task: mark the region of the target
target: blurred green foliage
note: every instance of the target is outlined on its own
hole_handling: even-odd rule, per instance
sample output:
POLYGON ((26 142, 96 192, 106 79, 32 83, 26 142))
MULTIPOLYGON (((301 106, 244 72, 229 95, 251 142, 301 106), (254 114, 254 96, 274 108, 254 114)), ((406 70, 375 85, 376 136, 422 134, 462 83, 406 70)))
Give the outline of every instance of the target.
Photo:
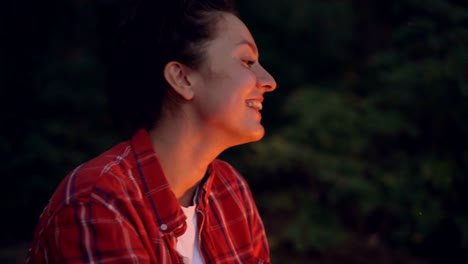
MULTIPOLYGON (((468 212, 465 205, 468 201, 468 121, 468 5, 465 1, 433 0, 358 1, 262 0, 238 1, 242 17, 253 33, 260 50, 262 63, 278 81, 278 90, 266 98, 264 116, 267 135, 262 141, 230 150, 222 155, 241 171, 250 183, 267 228, 274 258, 279 262, 306 263, 311 259, 336 263, 453 263, 456 258, 468 260, 468 212)), ((104 70, 100 58, 109 36, 119 20, 124 1, 45 1, 17 7, 23 13, 11 21, 9 47, 2 53, 2 74, 6 76, 5 88, 11 90, 2 107, 4 126, 0 135, 0 149, 4 156, 0 168, 7 189, 1 195, 3 210, 13 217, 8 223, 19 227, 6 232, 1 243, 11 243, 29 238, 39 214, 56 185, 69 170, 123 139, 113 128, 101 87, 104 70)))

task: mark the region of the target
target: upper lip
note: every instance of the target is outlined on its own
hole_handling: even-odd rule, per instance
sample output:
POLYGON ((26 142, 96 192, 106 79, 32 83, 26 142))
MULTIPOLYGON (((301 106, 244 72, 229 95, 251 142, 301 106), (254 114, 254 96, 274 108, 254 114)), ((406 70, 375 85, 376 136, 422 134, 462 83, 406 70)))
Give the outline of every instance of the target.
POLYGON ((261 104, 264 100, 264 98, 262 97, 256 97, 254 98, 250 98, 247 100, 252 100, 259 101, 261 104))

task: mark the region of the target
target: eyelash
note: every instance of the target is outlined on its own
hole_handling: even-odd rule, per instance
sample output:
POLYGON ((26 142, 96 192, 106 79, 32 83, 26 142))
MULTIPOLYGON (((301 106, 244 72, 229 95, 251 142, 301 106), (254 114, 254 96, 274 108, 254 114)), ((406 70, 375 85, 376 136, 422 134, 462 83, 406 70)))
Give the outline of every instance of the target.
POLYGON ((243 64, 244 62, 248 68, 252 68, 250 67, 256 62, 252 60, 243 60, 243 64))

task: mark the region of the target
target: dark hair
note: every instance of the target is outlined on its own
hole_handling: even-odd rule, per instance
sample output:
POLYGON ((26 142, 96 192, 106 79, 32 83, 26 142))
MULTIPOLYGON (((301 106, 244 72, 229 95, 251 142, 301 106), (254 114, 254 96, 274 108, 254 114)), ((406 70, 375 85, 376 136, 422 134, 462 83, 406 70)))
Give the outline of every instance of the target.
POLYGON ((203 60, 203 47, 206 42, 215 37, 217 21, 221 12, 225 12, 237 15, 234 4, 229 0, 139 0, 131 10, 131 13, 118 30, 108 67, 105 86, 111 112, 118 125, 127 132, 132 133, 141 128, 151 129, 161 114, 163 105, 168 96, 170 90, 163 74, 163 70, 166 64, 171 61, 178 61, 190 67, 198 67, 203 60))

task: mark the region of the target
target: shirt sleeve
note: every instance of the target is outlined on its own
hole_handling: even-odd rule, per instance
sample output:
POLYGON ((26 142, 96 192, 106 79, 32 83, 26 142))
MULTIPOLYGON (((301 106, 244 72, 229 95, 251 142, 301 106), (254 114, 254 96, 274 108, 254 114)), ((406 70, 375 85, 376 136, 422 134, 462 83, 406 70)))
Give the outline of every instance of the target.
POLYGON ((233 184, 228 184, 231 186, 237 186, 235 189, 238 196, 243 204, 243 211, 244 209, 250 235, 250 241, 252 253, 254 258, 252 263, 271 264, 270 254, 270 250, 267 237, 262 219, 260 215, 253 196, 249 185, 243 176, 233 167, 229 163, 221 162, 219 168, 225 168, 230 173, 225 173, 222 175, 229 175, 233 176, 233 184))
POLYGON ((260 215, 253 196, 250 187, 245 179, 236 171, 237 176, 245 207, 246 210, 251 232, 251 241, 253 253, 257 258, 256 263, 271 264, 270 254, 270 250, 267 237, 262 219, 260 215))
POLYGON ((252 196, 252 195, 248 189, 249 196, 248 196, 251 200, 252 212, 250 221, 252 225, 252 242, 253 250, 255 254, 259 259, 259 263, 270 264, 270 251, 266 234, 263 222, 257 208, 252 196))
POLYGON ((117 210, 114 206, 110 205, 101 204, 94 201, 90 201, 85 203, 76 202, 65 206, 51 219, 48 227, 43 235, 44 241, 42 254, 47 263, 150 263, 150 258, 138 234, 128 219, 117 210))

